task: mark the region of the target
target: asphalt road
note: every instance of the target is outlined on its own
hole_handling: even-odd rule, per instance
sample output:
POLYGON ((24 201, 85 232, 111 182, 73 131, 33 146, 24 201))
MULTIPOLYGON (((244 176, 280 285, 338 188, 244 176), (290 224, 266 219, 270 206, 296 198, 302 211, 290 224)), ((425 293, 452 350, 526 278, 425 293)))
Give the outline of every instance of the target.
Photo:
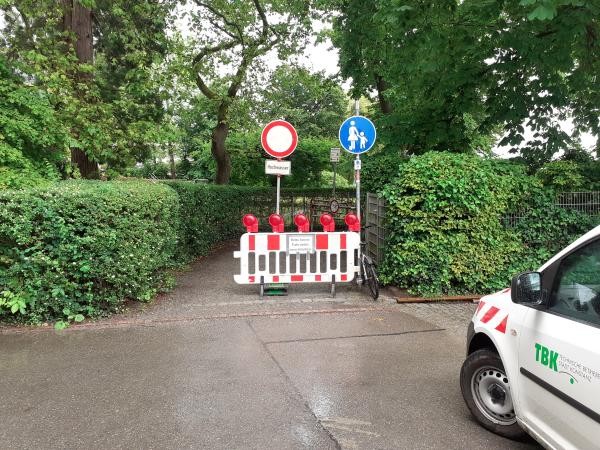
POLYGON ((233 285, 229 278, 235 269, 229 248, 198 263, 180 278, 180 287, 153 305, 112 319, 60 332, 48 330, 4 330, 0 332, 0 424, 0 448, 191 448, 242 449, 333 448, 356 449, 506 449, 537 448, 533 442, 516 443, 490 433, 475 424, 463 402, 458 383, 458 372, 464 356, 464 332, 474 305, 394 305, 387 299, 374 304, 355 288, 341 289, 335 301, 326 297, 324 286, 293 288, 288 297, 258 301, 255 289, 233 285))

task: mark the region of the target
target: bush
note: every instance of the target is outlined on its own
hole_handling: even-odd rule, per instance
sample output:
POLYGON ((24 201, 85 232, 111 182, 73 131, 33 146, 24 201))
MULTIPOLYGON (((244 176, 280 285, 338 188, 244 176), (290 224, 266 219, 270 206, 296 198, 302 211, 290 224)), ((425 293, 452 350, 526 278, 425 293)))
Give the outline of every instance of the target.
POLYGON ((14 192, 8 191, 0 194, 0 303, 0 319, 37 323, 48 320, 72 318, 82 320, 84 316, 96 316, 105 311, 114 311, 121 305, 124 297, 146 301, 153 298, 161 282, 162 269, 171 266, 180 228, 179 202, 176 193, 167 186, 142 182, 88 182, 65 182, 49 188, 14 192))
POLYGON ((512 228, 520 235, 524 246, 528 248, 528 252, 538 254, 538 259, 542 262, 600 223, 600 217, 596 215, 589 215, 576 210, 565 208, 555 204, 555 193, 551 190, 541 189, 531 194, 525 203, 526 207, 512 228))
POLYGON ((581 165, 575 161, 558 160, 560 161, 552 161, 542 166, 537 172, 537 177, 541 180, 544 185, 549 187, 558 192, 567 191, 587 190, 589 183, 581 173, 581 165))
POLYGON ((388 223, 390 231, 386 256, 381 271, 382 282, 395 284, 416 293, 425 295, 473 292, 484 293, 507 285, 512 275, 522 269, 533 268, 539 264, 538 257, 525 252, 518 232, 504 228, 501 218, 517 204, 524 193, 539 188, 539 184, 532 178, 526 176, 521 168, 503 161, 483 159, 473 155, 442 153, 435 152, 412 158, 401 165, 396 178, 383 189, 383 195, 388 204, 388 223))
POLYGON ((372 154, 370 152, 363 156, 363 164, 361 176, 361 182, 364 192, 378 193, 393 179, 398 175, 398 171, 401 164, 407 161, 407 157, 403 157, 391 150, 372 154))

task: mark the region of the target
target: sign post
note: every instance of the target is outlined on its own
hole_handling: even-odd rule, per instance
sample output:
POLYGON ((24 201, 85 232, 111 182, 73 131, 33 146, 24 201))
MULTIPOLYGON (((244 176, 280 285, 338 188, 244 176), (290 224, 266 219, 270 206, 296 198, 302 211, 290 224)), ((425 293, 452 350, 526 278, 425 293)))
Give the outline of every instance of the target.
POLYGON ((265 166, 265 173, 277 175, 277 187, 276 214, 280 215, 280 200, 281 176, 291 174, 291 162, 281 160, 292 154, 296 148, 298 141, 298 136, 294 127, 288 122, 281 120, 275 120, 266 125, 263 130, 261 136, 261 145, 268 154, 276 159, 276 161, 271 160, 267 160, 265 166))
POLYGON ((331 148, 330 151, 330 162, 332 163, 333 173, 333 197, 335 197, 336 189, 336 166, 340 159, 341 149, 339 148, 331 148))
POLYGON ((362 223, 360 203, 360 177, 361 163, 360 154, 367 152, 374 146, 376 139, 376 130, 374 124, 368 119, 359 115, 359 101, 355 100, 355 115, 345 120, 342 124, 339 130, 339 140, 343 148, 350 153, 356 155, 354 162, 356 193, 356 210, 358 218, 362 223))

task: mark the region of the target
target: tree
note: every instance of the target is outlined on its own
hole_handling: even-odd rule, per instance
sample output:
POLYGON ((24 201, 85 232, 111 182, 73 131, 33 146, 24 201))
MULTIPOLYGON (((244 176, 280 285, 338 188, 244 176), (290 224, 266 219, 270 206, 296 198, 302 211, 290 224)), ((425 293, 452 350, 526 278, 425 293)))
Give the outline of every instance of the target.
POLYGON ((5 58, 0 55, 0 189, 34 186, 60 178, 56 167, 65 159, 69 141, 69 131, 60 121, 46 93, 35 86, 25 84, 15 68, 9 65, 5 58))
POLYGON ((336 80, 327 77, 321 73, 312 74, 306 68, 284 65, 275 70, 269 82, 261 94, 262 101, 258 102, 257 109, 260 113, 261 122, 265 123, 278 118, 282 118, 292 123, 302 137, 310 136, 336 139, 339 126, 344 119, 347 109, 348 99, 336 80))
POLYGON ((373 7, 357 0, 342 0, 337 2, 341 15, 334 20, 333 42, 340 48, 342 73, 353 78, 355 94, 367 93, 376 88, 379 79, 384 79, 387 88, 383 99, 389 101, 391 108, 381 107, 387 113, 380 118, 382 141, 409 154, 420 153, 429 150, 474 151, 487 150, 493 145, 495 135, 504 130, 506 134, 501 144, 512 146, 515 152, 525 137, 524 121, 535 131, 535 139, 523 153, 536 153, 546 161, 558 150, 571 143, 571 138, 559 126, 559 121, 571 116, 575 124, 575 137, 584 130, 599 135, 600 90, 597 77, 600 61, 599 26, 600 6, 597 1, 561 0, 524 0, 520 2, 493 2, 446 0, 424 2, 420 0, 382 0, 373 7))
POLYGON ((308 2, 296 0, 287 1, 277 0, 264 1, 260 0, 209 0, 205 1, 193 0, 199 9, 194 15, 194 21, 197 27, 202 29, 202 36, 198 38, 199 49, 192 61, 192 68, 199 90, 216 105, 216 123, 211 136, 211 152, 217 164, 216 183, 221 184, 228 183, 231 175, 231 159, 226 147, 226 141, 229 131, 231 105, 235 100, 246 78, 248 72, 260 57, 273 50, 284 57, 296 48, 308 31, 308 2), (233 69, 229 76, 218 76, 214 68, 218 65, 230 65, 233 69))
MULTIPOLYGON (((0 11, 4 13, 5 23, 0 44, 0 52, 27 85, 33 85, 46 95, 61 122, 70 132, 69 146, 73 156, 73 161, 83 176, 93 176, 97 171, 97 163, 102 163, 111 170, 120 170, 136 161, 145 160, 164 140, 159 130, 163 129, 165 109, 161 89, 165 67, 163 63, 170 44, 166 34, 175 0, 94 0, 62 0, 58 2, 51 0, 9 0, 2 3, 0 11)), ((73 175, 69 165, 64 165, 64 176, 73 175)))
MULTIPOLYGON (((94 12, 94 29, 96 58, 95 71, 102 101, 111 105, 112 112, 116 119, 117 128, 113 132, 114 139, 113 150, 105 153, 103 159, 112 167, 118 169, 138 161, 142 162, 151 158, 157 144, 164 142, 157 130, 168 121, 165 100, 171 101, 171 86, 175 81, 181 81, 185 68, 180 63, 180 43, 177 36, 167 37, 167 31, 173 20, 174 0, 97 0, 94 12), (177 66, 173 65, 172 60, 177 60, 177 66)), ((184 82, 186 88, 190 85, 184 82)))
MULTIPOLYGON (((63 9, 63 13, 62 28, 67 39, 67 51, 71 51, 71 46, 74 48, 77 59, 80 65, 93 65, 92 7, 93 2, 80 0, 61 0, 61 5, 63 9)), ((93 177, 98 175, 98 164, 83 149, 78 146, 71 147, 71 161, 79 170, 82 177, 87 178, 93 177)), ((83 69, 79 69, 74 75, 77 79, 79 85, 84 85, 83 89, 87 92, 85 86, 91 79, 92 74, 89 70, 83 69)), ((86 94, 80 93, 81 97, 86 94)))
POLYGON ((393 108, 386 92, 388 88, 388 83, 385 78, 385 67, 389 64, 387 48, 390 44, 389 40, 388 27, 385 23, 379 23, 377 19, 379 12, 386 7, 384 2, 366 2, 359 0, 335 0, 331 2, 325 2, 323 8, 337 8, 342 13, 333 17, 334 31, 331 35, 332 41, 340 50, 340 57, 341 75, 346 78, 353 78, 353 98, 359 98, 367 92, 373 90, 377 92, 380 109, 383 114, 388 114, 392 112, 393 108))

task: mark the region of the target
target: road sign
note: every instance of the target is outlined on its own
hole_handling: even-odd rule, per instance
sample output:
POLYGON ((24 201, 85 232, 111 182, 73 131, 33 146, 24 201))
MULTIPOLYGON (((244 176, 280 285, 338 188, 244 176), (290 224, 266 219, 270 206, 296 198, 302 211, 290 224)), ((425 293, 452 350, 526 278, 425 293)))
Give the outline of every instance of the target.
POLYGON ((341 151, 341 149, 339 148, 331 148, 330 151, 330 162, 334 162, 336 163, 340 161, 341 151))
POLYGON ((261 143, 266 152, 273 157, 279 159, 284 158, 292 154, 296 148, 298 141, 298 136, 294 127, 288 122, 281 120, 275 120, 266 125, 263 130, 261 136, 261 143))
POLYGON ((362 166, 361 161, 360 159, 355 159, 354 162, 354 170, 357 171, 361 170, 362 166))
POLYGON ((265 173, 272 175, 291 175, 291 161, 265 160, 265 173))
POLYGON ((374 146, 376 139, 376 130, 374 124, 368 119, 362 116, 352 116, 344 121, 339 130, 339 140, 343 148, 347 151, 353 154, 360 154, 368 151, 374 146))

